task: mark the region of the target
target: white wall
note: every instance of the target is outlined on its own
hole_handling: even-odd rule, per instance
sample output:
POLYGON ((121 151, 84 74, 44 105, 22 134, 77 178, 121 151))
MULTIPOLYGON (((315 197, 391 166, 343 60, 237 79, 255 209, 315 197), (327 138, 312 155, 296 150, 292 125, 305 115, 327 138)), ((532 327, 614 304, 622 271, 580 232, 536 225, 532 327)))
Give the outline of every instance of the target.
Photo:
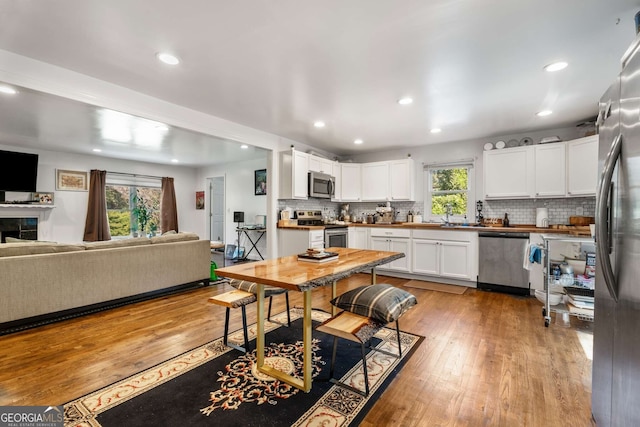
POLYGON ((54 201, 55 207, 48 215, 47 222, 52 229, 47 234, 50 240, 62 242, 82 242, 88 202, 88 192, 82 191, 55 191, 55 169, 61 169, 87 171, 97 169, 110 171, 162 177, 167 176, 173 177, 176 194, 179 226, 180 231, 189 231, 197 233, 201 238, 207 238, 205 227, 196 220, 196 212, 202 212, 195 210, 195 193, 197 174, 195 169, 182 167, 113 159, 96 156, 73 154, 41 150, 33 150, 14 146, 0 145, 0 149, 12 151, 19 151, 39 154, 37 188, 39 192, 54 192, 54 201))
MULTIPOLYGON (((254 170, 268 169, 266 155, 264 159, 213 166, 199 169, 197 181, 199 190, 205 190, 205 210, 196 211, 195 218, 198 223, 204 225, 207 237, 210 227, 208 219, 210 201, 207 179, 219 176, 225 176, 225 234, 224 239, 226 244, 236 244, 237 235, 236 230, 237 223, 233 222, 233 211, 244 211, 245 224, 255 224, 255 215, 267 215, 267 223, 275 221, 272 215, 268 215, 267 206, 267 196, 255 196, 254 185, 254 170)), ((257 246, 261 253, 266 259, 266 248, 270 233, 266 233, 257 246)), ((242 243, 248 252, 250 243, 242 236, 242 243)), ((252 240, 256 240, 258 235, 252 234, 252 240)), ((255 250, 249 257, 255 258, 255 250)))

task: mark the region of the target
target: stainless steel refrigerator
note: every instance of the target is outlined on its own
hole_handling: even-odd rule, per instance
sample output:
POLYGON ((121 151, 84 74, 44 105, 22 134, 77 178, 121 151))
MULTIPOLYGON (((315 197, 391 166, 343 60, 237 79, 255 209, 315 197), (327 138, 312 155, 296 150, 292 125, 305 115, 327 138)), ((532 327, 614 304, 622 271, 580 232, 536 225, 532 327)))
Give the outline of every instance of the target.
POLYGON ((592 413, 598 426, 640 426, 640 36, 623 57, 621 73, 601 99, 599 106, 599 182, 596 200, 596 235, 597 259, 595 298, 592 388, 592 413))

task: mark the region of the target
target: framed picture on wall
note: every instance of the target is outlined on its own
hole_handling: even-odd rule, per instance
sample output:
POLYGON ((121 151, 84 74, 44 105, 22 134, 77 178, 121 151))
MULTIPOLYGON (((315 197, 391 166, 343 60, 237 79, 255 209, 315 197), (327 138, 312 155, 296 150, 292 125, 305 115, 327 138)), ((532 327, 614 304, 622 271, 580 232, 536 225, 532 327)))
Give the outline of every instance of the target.
POLYGON ((196 210, 202 210, 204 209, 205 199, 205 192, 203 191, 196 191, 196 210))
POLYGON ((267 172, 265 168, 260 170, 255 170, 254 177, 255 195, 267 195, 267 172))
POLYGON ((56 169, 56 190, 65 191, 88 191, 89 172, 85 171, 77 171, 56 169))

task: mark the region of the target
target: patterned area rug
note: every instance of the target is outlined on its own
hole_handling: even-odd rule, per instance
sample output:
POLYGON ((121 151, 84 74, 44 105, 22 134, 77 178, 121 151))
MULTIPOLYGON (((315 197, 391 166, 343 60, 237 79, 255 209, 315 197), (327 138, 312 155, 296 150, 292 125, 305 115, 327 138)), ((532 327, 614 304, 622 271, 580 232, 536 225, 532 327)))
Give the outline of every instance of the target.
MULTIPOLYGON (((257 372, 255 368, 255 324, 249 327, 252 352, 246 354, 223 345, 220 338, 147 370, 66 404, 65 409, 65 426, 197 426, 201 425, 248 426, 294 426, 311 425, 340 427, 359 424, 375 401, 425 337, 401 332, 403 355, 401 359, 371 350, 366 358, 371 392, 368 399, 327 381, 333 338, 314 329, 313 358, 313 386, 309 394, 257 372)), ((302 309, 294 307, 291 311, 292 323, 290 329, 267 321, 266 328, 266 343, 271 343, 266 351, 266 363, 302 378, 302 309)), ((342 381, 364 391, 360 345, 339 339, 335 375, 342 381)), ((372 339, 371 346, 398 353, 394 329, 384 328, 372 339)), ((328 313, 314 310, 312 316, 314 327, 329 317, 328 313)), ((241 343, 243 339, 241 330, 229 336, 229 341, 241 343)), ((275 321, 286 323, 286 312, 272 317, 275 321)))

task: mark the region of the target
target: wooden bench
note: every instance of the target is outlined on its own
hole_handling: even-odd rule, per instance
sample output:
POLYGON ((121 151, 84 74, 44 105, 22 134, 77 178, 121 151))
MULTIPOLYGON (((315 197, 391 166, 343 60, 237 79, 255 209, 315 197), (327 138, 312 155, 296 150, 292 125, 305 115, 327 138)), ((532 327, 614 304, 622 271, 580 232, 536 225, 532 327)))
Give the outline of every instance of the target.
POLYGON ((246 316, 246 305, 253 303, 257 300, 255 294, 236 289, 225 293, 210 297, 209 297, 208 301, 213 304, 226 307, 225 318, 225 325, 223 341, 224 345, 234 348, 245 353, 248 352, 249 345, 246 316), (228 336, 230 312, 230 308, 238 308, 239 306, 242 310, 242 318, 244 338, 244 347, 232 343, 228 343, 228 336))
MULTIPOLYGON (((368 396, 369 392, 369 385, 366 358, 365 345, 385 324, 377 320, 346 311, 342 311, 324 322, 315 329, 318 331, 334 336, 332 356, 329 375, 331 382, 364 396, 368 396), (337 349, 337 343, 339 337, 354 342, 359 343, 361 347, 362 360, 365 382, 365 390, 364 392, 349 385, 341 382, 334 378, 334 368, 337 349)), ((397 355, 378 349, 372 348, 373 350, 382 352, 397 357, 397 355)))

